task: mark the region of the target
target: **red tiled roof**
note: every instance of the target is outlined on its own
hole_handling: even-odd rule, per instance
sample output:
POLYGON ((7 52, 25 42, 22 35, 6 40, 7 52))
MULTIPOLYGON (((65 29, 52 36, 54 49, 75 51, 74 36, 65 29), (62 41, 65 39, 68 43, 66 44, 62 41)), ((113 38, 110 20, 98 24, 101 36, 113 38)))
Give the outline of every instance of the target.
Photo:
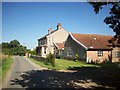
POLYGON ((89 49, 111 49, 109 46, 106 45, 109 45, 108 40, 112 38, 112 36, 101 35, 91 34, 79 34, 71 33, 74 38, 79 42, 83 44, 83 45, 89 49), (91 47, 92 45, 92 48, 91 47))
POLYGON ((59 50, 60 49, 64 48, 64 43, 56 43, 56 44, 59 50))

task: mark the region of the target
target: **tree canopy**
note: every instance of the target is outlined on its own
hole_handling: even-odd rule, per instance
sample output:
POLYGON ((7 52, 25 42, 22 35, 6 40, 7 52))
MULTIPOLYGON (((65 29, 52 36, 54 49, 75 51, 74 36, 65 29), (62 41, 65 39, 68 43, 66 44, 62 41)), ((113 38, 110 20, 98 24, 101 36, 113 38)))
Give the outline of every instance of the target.
POLYGON ((29 49, 28 48, 27 52, 32 55, 36 55, 36 49, 31 50, 29 49))
POLYGON ((109 25, 110 28, 114 31, 116 35, 110 40, 109 41, 110 43, 114 43, 116 40, 118 44, 119 42, 120 44, 120 2, 89 2, 90 6, 91 4, 92 6, 93 7, 96 14, 98 14, 101 9, 105 6, 110 5, 111 7, 109 12, 109 16, 105 16, 107 17, 104 19, 104 22, 108 25, 109 25))
POLYGON ((2 53, 9 55, 25 55, 27 49, 26 46, 22 46, 18 40, 14 40, 10 41, 10 43, 6 42, 2 43, 2 53))

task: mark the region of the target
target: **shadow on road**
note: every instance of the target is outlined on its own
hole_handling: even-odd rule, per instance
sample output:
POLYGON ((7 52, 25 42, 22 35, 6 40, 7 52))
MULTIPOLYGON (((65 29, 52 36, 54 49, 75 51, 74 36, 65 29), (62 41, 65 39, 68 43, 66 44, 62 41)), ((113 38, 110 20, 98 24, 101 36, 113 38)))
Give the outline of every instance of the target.
MULTIPOLYGON (((85 67, 77 68, 79 67, 75 67, 71 68, 68 68, 72 70, 77 70, 77 72, 60 72, 52 70, 34 70, 26 72, 25 73, 20 75, 21 76, 19 77, 23 79, 20 79, 17 78, 13 80, 11 80, 11 85, 20 85, 25 88, 70 88, 86 90, 101 90, 105 89, 106 90, 110 90, 119 89, 120 82, 120 72, 119 73, 117 68, 117 70, 115 69, 111 70, 103 68, 97 68, 93 67, 93 68, 89 67, 85 67)), ((120 69, 118 70, 120 71, 120 69)))
POLYGON ((19 77, 23 77, 22 78, 21 80, 16 78, 17 79, 11 80, 11 85, 15 85, 18 84, 22 86, 22 87, 31 88, 64 88, 62 87, 67 88, 73 88, 73 87, 70 82, 71 82, 72 79, 75 78, 71 73, 57 72, 58 71, 48 70, 41 70, 43 71, 39 70, 34 70, 26 72, 19 77), (74 77, 72 78, 70 77, 74 77))
POLYGON ((120 90, 120 68, 115 66, 114 67, 112 66, 102 66, 100 67, 70 67, 67 69, 72 70, 76 70, 78 71, 73 74, 77 77, 78 77, 79 80, 87 80, 85 81, 89 80, 93 80, 91 81, 94 82, 99 86, 95 87, 97 86, 92 86, 93 89, 100 90, 106 89, 113 90, 120 90))

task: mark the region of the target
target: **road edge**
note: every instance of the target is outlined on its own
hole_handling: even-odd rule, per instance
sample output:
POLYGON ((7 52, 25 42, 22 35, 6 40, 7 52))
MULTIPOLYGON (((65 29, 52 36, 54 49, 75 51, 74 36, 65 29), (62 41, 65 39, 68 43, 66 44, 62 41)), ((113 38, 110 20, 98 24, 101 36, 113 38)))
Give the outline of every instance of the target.
POLYGON ((37 69, 40 70, 48 70, 48 68, 45 68, 40 66, 36 64, 26 57, 24 57, 27 61, 37 69))
POLYGON ((9 81, 9 77, 11 76, 11 73, 10 73, 13 67, 14 61, 14 56, 12 56, 13 62, 11 66, 10 67, 10 68, 4 77, 3 79, 2 77, 2 88, 7 87, 7 84, 9 83, 5 83, 9 81))

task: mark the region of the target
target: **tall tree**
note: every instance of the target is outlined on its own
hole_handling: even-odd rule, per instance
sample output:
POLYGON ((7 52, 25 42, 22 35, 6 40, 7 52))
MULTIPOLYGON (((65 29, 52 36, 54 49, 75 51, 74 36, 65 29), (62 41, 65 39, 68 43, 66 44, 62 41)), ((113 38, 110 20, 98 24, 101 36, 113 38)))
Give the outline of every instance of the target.
POLYGON ((19 41, 15 40, 11 40, 13 41, 10 41, 10 43, 6 42, 7 43, 2 43, 2 51, 4 54, 13 55, 25 55, 26 51, 27 48, 24 46, 20 45, 19 41))
POLYGON ((12 48, 20 46, 20 42, 16 40, 12 40, 11 42, 10 40, 10 47, 12 48))
POLYGON ((106 18, 104 20, 105 23, 109 25, 110 28, 114 31, 116 35, 110 40, 109 39, 109 43, 113 43, 113 45, 116 40, 118 44, 119 43, 120 45, 120 2, 89 2, 90 6, 91 4, 92 6, 93 7, 96 14, 98 14, 101 9, 105 6, 110 5, 111 7, 109 12, 109 16, 106 16, 106 18))

